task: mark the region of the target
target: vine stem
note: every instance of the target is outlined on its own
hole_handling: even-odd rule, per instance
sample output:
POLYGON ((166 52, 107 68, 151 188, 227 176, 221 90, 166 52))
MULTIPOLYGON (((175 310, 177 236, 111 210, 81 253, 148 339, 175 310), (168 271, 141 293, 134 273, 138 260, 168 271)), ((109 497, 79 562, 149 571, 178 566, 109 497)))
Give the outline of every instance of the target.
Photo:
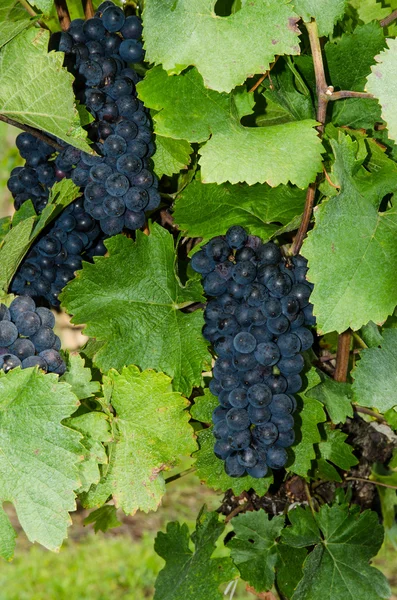
POLYGON ((4 115, 0 114, 0 121, 2 121, 29 133, 35 137, 48 144, 58 151, 63 150, 63 147, 54 140, 45 134, 36 129, 24 124, 18 122, 4 115))
POLYGON ((354 98, 375 99, 375 96, 369 93, 365 92, 359 92, 344 90, 340 90, 342 91, 333 92, 328 95, 329 96, 328 100, 331 101, 336 101, 341 99, 352 98, 354 98))
POLYGON ((338 340, 337 354, 336 361, 336 366, 334 376, 334 380, 338 382, 346 382, 347 378, 348 368, 350 353, 351 338, 351 334, 350 330, 348 330, 339 335, 338 340))
POLYGON ((247 510, 251 503, 249 501, 237 506, 234 510, 229 513, 225 519, 225 523, 227 523, 231 520, 242 511, 247 510))
POLYGON ((388 488, 391 489, 397 490, 397 486, 392 486, 392 485, 363 478, 355 477, 347 477, 346 476, 345 481, 357 481, 365 483, 369 483, 375 485, 388 488))
POLYGON ((71 21, 69 11, 67 5, 66 0, 55 0, 55 5, 58 18, 61 28, 64 32, 69 28, 71 21))
POLYGON ((82 0, 82 4, 86 20, 94 17, 95 11, 93 5, 92 0, 82 0))
MULTIPOLYGON (((315 20, 305 23, 306 28, 308 32, 314 67, 316 83, 317 105, 317 110, 316 117, 319 124, 317 127, 320 137, 323 135, 326 116, 327 106, 330 96, 327 92, 329 88, 326 81, 322 51, 318 31, 317 23, 315 20)), ((292 251, 293 255, 298 254, 301 248, 309 226, 313 208, 318 183, 318 179, 308 187, 304 210, 300 226, 292 247, 292 251)))
POLYGON ((386 27, 392 23, 393 21, 397 19, 397 9, 396 9, 387 17, 384 18, 386 19, 381 20, 380 23, 382 27, 386 27))

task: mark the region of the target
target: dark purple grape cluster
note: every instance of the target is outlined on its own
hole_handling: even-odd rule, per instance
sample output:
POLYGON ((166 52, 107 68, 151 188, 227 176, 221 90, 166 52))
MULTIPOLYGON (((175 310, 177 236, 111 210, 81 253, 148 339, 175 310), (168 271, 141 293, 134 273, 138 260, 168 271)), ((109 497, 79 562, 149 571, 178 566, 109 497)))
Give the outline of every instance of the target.
POLYGON ((30 296, 16 296, 8 309, 4 304, 0 304, 0 368, 6 372, 17 367, 25 368, 37 366, 44 371, 61 375, 66 371, 66 366, 59 352, 61 345, 59 337, 55 335, 53 328, 55 324, 55 317, 49 309, 42 307, 38 307, 30 296))
POLYGON ((65 64, 75 77, 74 89, 77 99, 86 106, 95 119, 89 127, 89 136, 95 142, 94 147, 99 156, 94 156, 68 148, 56 158, 58 168, 66 172, 72 170, 71 179, 84 190, 84 208, 94 219, 98 220, 104 233, 109 236, 119 233, 125 228, 132 230, 140 229, 145 224, 145 211, 155 210, 159 204, 158 181, 152 171, 151 160, 154 150, 150 117, 142 102, 137 98, 135 86, 141 77, 128 64, 142 61, 143 53, 141 41, 142 25, 136 16, 125 17, 124 12, 109 0, 99 6, 95 17, 84 21, 78 18, 72 22, 67 32, 54 34, 50 47, 65 52, 65 64))
POLYGON ((43 298, 52 306, 59 306, 59 295, 65 285, 74 278, 74 273, 81 268, 83 259, 90 260, 95 256, 102 256, 107 252, 103 242, 103 235, 97 222, 84 210, 82 197, 67 207, 42 236, 33 245, 20 266, 11 284, 11 291, 16 294, 43 298))
POLYGON ((225 236, 215 237, 193 256, 191 263, 193 269, 202 275, 205 293, 211 298, 206 307, 203 335, 212 344, 217 357, 213 369, 213 377, 209 386, 212 393, 218 397, 219 405, 213 412, 214 433, 216 440, 214 450, 217 457, 225 461, 225 471, 229 476, 240 477, 246 474, 256 478, 264 477, 269 469, 279 469, 285 466, 288 457, 286 450, 295 440, 293 411, 297 408, 294 394, 301 390, 302 382, 300 374, 304 366, 303 352, 313 345, 313 335, 307 327, 315 324, 310 297, 312 286, 306 279, 307 261, 301 255, 286 260, 274 242, 262 243, 258 237, 248 235, 241 226, 232 226, 225 236))

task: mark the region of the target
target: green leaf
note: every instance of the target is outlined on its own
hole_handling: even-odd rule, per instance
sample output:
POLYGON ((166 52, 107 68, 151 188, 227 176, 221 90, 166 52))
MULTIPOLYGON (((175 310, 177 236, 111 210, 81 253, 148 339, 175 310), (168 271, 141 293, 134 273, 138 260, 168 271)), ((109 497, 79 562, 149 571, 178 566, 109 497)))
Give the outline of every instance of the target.
POLYGON ((80 400, 92 397, 94 395, 100 391, 100 383, 92 380, 91 368, 85 367, 85 360, 77 352, 66 355, 66 363, 67 369, 65 373, 61 378, 61 381, 66 381, 71 387, 73 392, 80 400))
POLYGON ((267 2, 244 2, 240 10, 228 17, 221 18, 215 14, 214 6, 217 0, 180 0, 176 3, 172 0, 146 0, 143 16, 146 59, 150 62, 163 65, 168 74, 178 74, 190 65, 195 65, 203 77, 205 86, 215 90, 228 92, 256 73, 265 73, 277 55, 289 54, 299 54, 299 30, 296 24, 298 18, 288 0, 267 0, 267 2), (173 44, 166 42, 173 31, 173 44))
POLYGON ((89 412, 64 420, 64 424, 80 433, 84 436, 81 441, 81 443, 85 450, 84 455, 84 459, 80 466, 80 474, 81 484, 77 491, 80 494, 89 490, 92 484, 99 483, 101 475, 99 465, 104 465, 108 463, 108 458, 103 443, 112 441, 112 437, 109 420, 107 416, 100 412, 89 412))
POLYGON ((332 462, 338 467, 344 470, 348 470, 360 461, 353 455, 353 447, 346 443, 345 442, 348 436, 338 429, 332 429, 329 424, 323 424, 323 438, 318 445, 319 451, 322 458, 332 462))
POLYGON ((193 151, 191 146, 186 140, 177 140, 159 135, 156 135, 155 143, 156 147, 156 151, 152 158, 154 163, 154 170, 159 179, 164 175, 170 176, 182 170, 187 168, 190 163, 190 155, 193 151))
POLYGON ((355 399, 358 404, 362 406, 376 409, 382 414, 397 405, 396 391, 397 369, 397 329, 393 328, 383 330, 381 347, 375 347, 363 350, 360 354, 360 358, 354 371, 354 377, 353 390, 355 399))
MULTIPOLYGON (((78 406, 78 401, 67 384, 58 382, 58 375, 44 374, 35 369, 16 369, 0 376, 0 434, 2 451, 0 458, 0 502, 13 502, 20 523, 30 541, 39 543, 49 549, 55 550, 59 548, 66 536, 70 520, 68 512, 75 510, 75 496, 73 490, 79 486, 78 471, 83 452, 80 442, 80 434, 62 425, 61 421, 72 414, 78 406)), ((11 558, 14 534, 1 509, 0 528, 0 550, 5 558, 11 558)))
POLYGON ((257 592, 271 590, 275 577, 275 567, 278 557, 276 540, 280 535, 284 525, 284 516, 276 516, 271 521, 265 511, 262 509, 256 512, 248 512, 233 519, 232 524, 236 536, 227 544, 231 551, 231 557, 238 568, 242 578, 255 588, 257 592))
POLYGON ((240 122, 241 117, 251 112, 251 97, 244 89, 230 95, 205 89, 201 75, 194 68, 178 76, 169 77, 161 67, 155 67, 146 73, 145 79, 137 85, 139 95, 147 107, 159 111, 153 116, 156 134, 198 143, 207 142, 200 148, 202 181, 206 183, 241 182, 245 181, 250 184, 267 182, 273 187, 289 181, 303 188, 313 181, 317 172, 321 169, 321 159, 322 145, 314 128, 315 120, 303 120, 270 127, 244 127, 240 122), (293 154, 295 161, 289 160, 293 154))
POLYGON ((65 178, 60 181, 55 183, 50 190, 49 198, 45 207, 41 213, 38 221, 34 229, 32 240, 33 241, 50 222, 55 218, 72 202, 79 196, 81 195, 80 188, 74 184, 72 180, 67 178, 65 178))
POLYGON ((32 0, 31 3, 32 5, 37 7, 40 11, 47 15, 50 13, 54 5, 54 0, 32 0))
POLYGON ((149 237, 138 230, 135 242, 122 235, 110 238, 106 242, 110 257, 95 258, 95 264, 84 263, 79 275, 63 290, 62 301, 68 313, 73 314, 73 323, 87 323, 86 333, 104 342, 94 357, 94 362, 105 371, 113 367, 119 369, 124 365, 137 364, 141 369, 152 368, 166 373, 173 378, 174 388, 189 396, 193 386, 201 385, 201 373, 210 358, 201 330, 204 323, 202 311, 197 310, 189 314, 181 312, 181 308, 193 303, 203 301, 201 286, 197 279, 189 280, 183 287, 175 271, 176 257, 172 235, 158 225, 153 223, 149 237))
POLYGON ((360 334, 363 340, 368 347, 376 347, 381 345, 383 340, 382 336, 377 325, 371 321, 365 325, 361 329, 360 334))
POLYGON ((123 369, 121 374, 112 369, 105 381, 105 393, 109 394, 112 405, 116 412, 113 425, 114 433, 114 440, 109 447, 109 466, 98 485, 93 487, 82 499, 85 506, 93 507, 102 505, 112 494, 116 506, 122 508, 126 514, 133 514, 139 509, 145 511, 156 510, 165 491, 165 484, 162 472, 174 466, 181 455, 188 455, 196 449, 192 428, 188 424, 189 416, 185 409, 189 402, 178 393, 172 391, 171 381, 166 375, 152 371, 141 371, 133 365, 123 369))
POLYGON ((10 41, 25 29, 38 20, 29 16, 18 0, 2 0, 0 8, 0 48, 10 41))
POLYGON ((316 459, 313 471, 313 479, 318 479, 330 481, 342 482, 342 479, 339 474, 335 467, 329 462, 320 457, 316 459))
POLYGON ((43 29, 31 29, 19 35, 5 46, 0 53, 0 114, 54 135, 68 143, 86 152, 92 153, 87 141, 87 134, 81 126, 75 103, 73 88, 73 75, 62 68, 64 54, 60 52, 47 52, 50 32, 43 29))
POLYGON ((346 383, 340 383, 321 373, 320 376, 323 382, 307 392, 308 396, 316 399, 325 405, 332 422, 336 424, 345 422, 347 417, 353 417, 352 400, 353 395, 351 385, 346 383))
POLYGON ((377 486, 377 490, 381 506, 382 516, 382 522, 386 530, 387 529, 391 529, 395 523, 395 511, 397 503, 397 497, 396 493, 397 485, 397 472, 395 466, 396 454, 394 450, 394 455, 387 468, 381 464, 376 464, 372 466, 372 470, 370 480, 385 484, 394 487, 394 489, 381 486, 382 485, 377 486))
POLYGON ((208 388, 205 388, 203 396, 199 396, 194 398, 194 403, 190 409, 190 413, 193 418, 201 422, 206 423, 212 423, 212 413, 215 408, 219 405, 218 398, 212 394, 208 388))
MULTIPOLYGON (((331 84, 338 89, 358 91, 364 91, 367 77, 370 73, 372 65, 376 62, 374 57, 385 48, 385 36, 382 28, 378 22, 372 22, 365 25, 358 26, 353 33, 345 33, 335 42, 328 42, 324 47, 331 84)), ((381 121, 381 111, 378 102, 372 99, 350 98, 332 103, 332 121, 336 125, 368 129, 374 127, 375 123, 381 121)))
POLYGON ((350 0, 349 3, 355 10, 358 17, 363 23, 368 23, 374 20, 382 20, 391 13, 391 9, 387 7, 383 8, 381 3, 376 0, 350 0))
POLYGON ((397 107, 397 79, 396 74, 397 52, 397 39, 388 38, 387 41, 388 48, 379 54, 376 58, 377 64, 372 67, 370 76, 368 76, 366 90, 378 98, 382 109, 382 118, 386 121, 390 139, 397 140, 397 119, 396 115, 397 107))
POLYGON ((276 569, 277 588, 281 594, 287 598, 291 598, 297 586, 303 575, 303 565, 308 551, 304 548, 292 548, 283 543, 278 543, 277 549, 278 555, 278 559, 276 569))
POLYGON ((304 21, 309 22, 313 18, 317 21, 319 36, 327 36, 332 34, 336 22, 342 18, 346 9, 348 0, 294 0, 294 7, 297 13, 302 17, 304 21))
POLYGON ((159 532, 155 541, 155 550, 166 562, 165 566, 158 575, 155 586, 156 590, 154 600, 186 600, 192 598, 196 600, 221 600, 224 596, 219 590, 220 584, 230 581, 238 576, 238 572, 229 557, 217 558, 211 558, 217 541, 224 530, 224 525, 220 523, 218 514, 214 512, 207 512, 204 507, 198 517, 195 531, 190 537, 187 525, 176 522, 168 523, 166 533, 159 532), (194 552, 190 548, 190 538, 194 545, 194 552))
POLYGON ((297 508, 287 514, 293 524, 282 532, 283 541, 293 547, 298 547, 316 545, 304 563, 304 574, 291 600, 345 600, 350 597, 359 600, 385 600, 390 597, 390 588, 384 575, 369 564, 370 559, 377 554, 383 542, 383 527, 379 524, 377 513, 368 510, 361 513, 350 511, 346 505, 324 506, 313 517, 307 509, 297 508))
POLYGON ((316 458, 316 454, 314 445, 322 439, 317 425, 327 419, 321 403, 306 395, 308 390, 316 385, 320 382, 320 378, 316 371, 313 367, 310 372, 306 374, 308 379, 308 385, 305 393, 299 394, 300 400, 298 407, 298 411, 295 415, 295 428, 296 439, 291 449, 294 456, 292 464, 287 466, 287 470, 306 478, 312 466, 312 461, 316 458))
POLYGON ((230 477, 225 473, 224 466, 224 461, 216 457, 213 450, 215 441, 211 427, 198 432, 198 440, 200 449, 192 457, 196 459, 196 472, 201 481, 211 488, 217 490, 225 491, 231 488, 236 497, 244 491, 252 489, 260 496, 264 495, 273 481, 273 477, 270 473, 264 478, 260 479, 256 479, 249 476, 234 478, 230 477))
POLYGON ((397 281, 394 275, 397 258, 397 211, 395 207, 380 213, 378 209, 381 201, 386 194, 395 190, 397 183, 397 165, 385 157, 385 162, 377 171, 368 172, 357 158, 359 144, 340 131, 339 142, 331 140, 335 158, 333 172, 341 187, 340 193, 324 202, 315 211, 315 228, 309 233, 301 251, 309 261, 308 279, 315 284, 311 299, 317 319, 319 333, 327 333, 335 330, 340 333, 350 328, 357 330, 369 321, 382 322, 392 313, 397 302, 397 281), (376 264, 376 278, 373 270, 376 264))
POLYGON ((279 224, 286 225, 297 215, 302 215, 305 200, 306 192, 297 188, 282 185, 275 188, 258 184, 253 186, 224 184, 220 186, 213 184, 203 184, 200 180, 196 179, 182 191, 176 200, 174 210, 174 220, 188 237, 202 237, 204 242, 217 235, 224 235, 229 227, 233 225, 242 225, 250 234, 259 236, 264 240, 270 238, 279 228, 279 224))
POLYGON ((94 530, 96 534, 100 530, 105 533, 109 530, 117 527, 123 524, 118 520, 117 515, 117 508, 113 505, 105 505, 93 511, 84 519, 83 524, 85 525, 94 524, 94 530))
POLYGON ((35 217, 31 217, 23 221, 20 221, 16 227, 12 227, 4 238, 0 253, 0 289, 6 291, 29 245, 32 231, 35 221, 35 217))

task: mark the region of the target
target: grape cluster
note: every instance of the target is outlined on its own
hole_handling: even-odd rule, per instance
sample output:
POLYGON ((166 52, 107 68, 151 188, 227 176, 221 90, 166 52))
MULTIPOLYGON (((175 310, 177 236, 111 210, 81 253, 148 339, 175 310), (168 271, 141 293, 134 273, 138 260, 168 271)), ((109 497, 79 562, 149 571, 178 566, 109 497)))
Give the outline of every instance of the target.
POLYGON ((89 136, 95 142, 94 147, 99 156, 93 156, 68 147, 56 160, 58 168, 67 172, 72 169, 71 179, 84 190, 84 209, 95 219, 99 221, 102 231, 109 236, 119 233, 125 228, 135 230, 143 226, 145 222, 145 211, 155 210, 159 204, 158 181, 152 171, 150 158, 154 152, 151 124, 149 115, 136 93, 135 85, 140 79, 136 72, 127 64, 140 62, 143 57, 142 45, 139 40, 142 32, 141 21, 135 16, 125 17, 124 12, 108 0, 99 6, 96 16, 86 21, 77 19, 72 22, 67 32, 54 34, 50 47, 65 53, 65 64, 75 77, 74 89, 77 99, 86 106, 95 119, 89 128, 89 136))
POLYGON ((45 233, 31 248, 18 270, 11 284, 11 291, 16 294, 44 298, 51 306, 59 306, 58 296, 64 287, 74 276, 75 271, 81 269, 83 259, 90 260, 94 256, 105 255, 106 249, 103 243, 103 235, 96 221, 84 210, 82 199, 78 199, 66 208, 45 233))
POLYGON ((203 335, 211 343, 217 356, 210 385, 211 392, 218 397, 219 403, 213 413, 214 433, 216 440, 214 450, 217 457, 225 461, 225 471, 231 477, 241 477, 247 473, 254 478, 264 477, 269 468, 280 469, 288 462, 286 449, 294 443, 294 412, 296 408, 294 394, 300 390, 302 383, 300 375, 304 365, 302 353, 313 345, 313 335, 306 326, 314 325, 315 321, 309 301, 312 285, 306 280, 307 260, 299 255, 289 261, 283 258, 277 245, 272 242, 263 244, 259 238, 248 235, 241 226, 232 226, 224 236, 213 238, 194 255, 191 262, 192 268, 203 276, 204 291, 211 298, 206 307, 203 335))
POLYGON ((0 304, 0 367, 6 372, 17 367, 27 368, 37 366, 45 371, 62 375, 66 369, 65 363, 59 353, 61 345, 59 337, 52 331, 56 320, 50 310, 43 307, 37 307, 32 298, 27 296, 16 296, 8 309, 4 304, 0 304))

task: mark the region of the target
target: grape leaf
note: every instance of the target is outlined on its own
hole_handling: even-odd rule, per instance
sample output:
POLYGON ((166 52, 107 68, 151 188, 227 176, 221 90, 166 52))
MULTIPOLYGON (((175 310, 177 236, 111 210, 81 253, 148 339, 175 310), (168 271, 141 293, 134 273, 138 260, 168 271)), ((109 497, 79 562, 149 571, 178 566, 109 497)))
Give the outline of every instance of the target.
POLYGON ((187 168, 190 163, 190 155, 193 151, 191 146, 186 140, 178 140, 158 135, 157 135, 155 140, 156 150, 152 158, 154 163, 154 170, 157 176, 160 178, 164 175, 170 176, 182 170, 187 168))
POLYGON ((256 73, 265 73, 277 55, 290 54, 299 54, 299 30, 296 24, 298 18, 288 0, 274 0, 245 2, 234 15, 222 18, 216 15, 214 10, 215 0, 180 0, 176 3, 172 0, 147 0, 143 14, 145 47, 147 61, 163 65, 168 74, 178 74, 190 65, 195 65, 203 77, 205 86, 215 90, 228 92, 256 73), (173 43, 169 45, 168 40, 171 30, 173 34, 173 43))
POLYGON ((183 287, 175 271, 175 254, 173 236, 158 225, 153 223, 149 237, 138 230, 135 243, 122 235, 110 238, 106 242, 110 257, 95 258, 95 264, 84 263, 78 277, 65 288, 61 297, 67 312, 74 315, 73 323, 87 323, 86 333, 104 342, 94 357, 94 362, 105 371, 112 367, 120 369, 123 365, 136 364, 142 369, 152 368, 166 373, 173 378, 174 388, 189 396, 193 386, 200 386, 203 366, 210 361, 206 343, 201 333, 203 322, 202 310, 197 310, 189 314, 183 313, 180 309, 193 303, 203 301, 201 286, 197 279, 188 281, 183 287))
POLYGON ((72 85, 74 76, 62 68, 64 54, 60 52, 47 52, 50 32, 43 29, 31 29, 22 33, 3 48, 0 54, 0 114, 54 135, 68 143, 86 152, 92 153, 87 141, 87 134, 81 126, 75 103, 72 85))
POLYGON ((194 398, 194 403, 190 409, 190 413, 193 418, 204 423, 212 423, 212 414, 213 410, 217 407, 219 403, 217 397, 212 394, 210 390, 206 388, 203 396, 198 396, 194 398))
POLYGON ((318 446, 321 457, 333 463, 337 466, 344 470, 348 470, 360 461, 353 455, 353 447, 344 442, 348 436, 338 429, 332 429, 329 423, 323 424, 322 435, 322 439, 318 446))
POLYGON ((122 525, 122 523, 118 520, 117 515, 117 508, 113 505, 105 505, 93 511, 84 519, 83 524, 85 525, 94 524, 94 530, 96 534, 99 531, 106 532, 111 529, 122 525))
POLYGON ((332 422, 336 424, 345 422, 347 417, 353 417, 352 400, 352 390, 350 384, 337 382, 329 377, 321 373, 320 375, 322 382, 317 386, 307 392, 308 397, 315 398, 323 404, 325 405, 332 422))
POLYGON ((390 597, 390 588, 384 575, 369 564, 370 559, 378 553, 383 541, 383 528, 379 523, 377 514, 369 510, 363 512, 349 511, 348 506, 331 506, 323 505, 313 518, 309 510, 298 507, 288 513, 292 526, 283 530, 282 535, 283 541, 290 546, 298 548, 315 545, 304 563, 303 576, 291 600, 345 600, 350 597, 359 600, 385 600, 390 597))
POLYGON ((293 462, 287 465, 287 471, 290 471, 305 478, 312 466, 312 462, 316 457, 314 445, 322 439, 317 425, 327 419, 321 403, 306 395, 308 390, 320 383, 320 378, 316 371, 313 367, 306 375, 308 380, 308 384, 304 393, 299 394, 298 409, 294 416, 295 420, 295 430, 296 438, 294 443, 289 452, 293 454, 293 462))
POLYGON ((148 370, 140 372, 138 368, 132 365, 123 369, 121 374, 112 369, 105 381, 105 395, 110 396, 111 403, 116 412, 116 416, 113 421, 114 440, 109 447, 109 466, 98 485, 92 487, 88 494, 82 497, 83 504, 88 507, 101 506, 111 494, 117 507, 122 508, 126 514, 133 514, 139 509, 145 511, 156 510, 165 491, 165 484, 162 472, 174 466, 181 455, 188 455, 196 449, 192 428, 188 425, 189 416, 185 409, 188 403, 179 393, 173 392, 170 378, 163 374, 148 370))
MULTIPOLYGON (((328 42, 324 47, 331 83, 338 89, 360 91, 364 91, 366 79, 370 72, 371 66, 376 62, 374 57, 385 48, 385 38, 383 30, 378 22, 372 22, 356 28, 353 33, 345 33, 335 42, 328 42)), ((367 129, 373 128, 375 123, 381 121, 381 111, 378 101, 371 99, 351 98, 332 103, 332 121, 336 125, 367 129)))
POLYGON ((395 207, 380 213, 378 209, 382 199, 386 194, 395 190, 397 183, 397 165, 385 157, 385 163, 376 171, 369 173, 361 164, 362 160, 356 158, 359 144, 343 133, 339 131, 339 142, 331 140, 335 158, 333 172, 341 187, 340 193, 319 206, 315 212, 315 228, 309 233, 301 251, 309 262, 308 279, 315 284, 311 297, 320 333, 335 331, 342 332, 350 328, 356 330, 369 321, 382 322, 393 312, 397 301, 397 281, 394 275, 397 258, 397 211, 395 207), (372 265, 376 265, 376 278, 372 265))
POLYGON ((278 559, 276 569, 277 588, 287 599, 291 598, 297 586, 303 575, 303 565, 308 551, 304 548, 292 548, 283 543, 279 542, 277 546, 278 559))
POLYGON ((294 7, 297 13, 302 17, 304 21, 309 22, 313 18, 317 21, 319 36, 326 36, 332 34, 336 22, 342 18, 347 7, 348 0, 294 0, 294 7))
POLYGON ((284 525, 285 517, 277 516, 270 520, 264 509, 258 511, 246 513, 233 518, 232 522, 235 535, 227 545, 231 550, 231 557, 238 568, 242 578, 255 588, 257 592, 271 590, 275 577, 275 566, 278 558, 276 540, 280 535, 284 525))
POLYGON ((156 134, 194 142, 206 142, 200 149, 200 160, 202 180, 206 183, 241 182, 245 181, 250 184, 267 182, 273 187, 289 181, 304 189, 321 169, 322 144, 314 128, 315 121, 306 119, 269 127, 244 127, 240 122, 241 117, 251 112, 251 97, 244 89, 230 95, 206 89, 201 76, 196 69, 191 69, 179 76, 169 77, 161 67, 155 67, 146 73, 145 79, 137 85, 139 95, 147 107, 159 111, 153 116, 156 134), (294 161, 289 160, 294 155, 294 161))
POLYGON ((301 215, 305 201, 306 191, 288 186, 279 186, 275 188, 258 184, 253 186, 224 184, 220 186, 213 184, 204 184, 196 178, 191 184, 187 186, 177 198, 174 207, 174 220, 188 237, 201 237, 205 241, 215 236, 225 234, 228 228, 233 225, 242 225, 250 234, 259 236, 264 240, 269 238, 280 228, 276 223, 287 224, 297 215, 301 215))
POLYGON ((104 465, 108 463, 108 458, 103 443, 112 441, 112 435, 109 420, 105 414, 100 412, 89 412, 64 420, 64 424, 84 435, 80 443, 81 443, 85 450, 83 462, 80 465, 80 474, 81 484, 77 491, 78 493, 87 492, 90 488, 92 484, 97 484, 101 477, 99 465, 104 465))
POLYGON ((253 478, 247 475, 243 477, 232 478, 225 473, 224 466, 224 461, 216 457, 213 450, 215 441, 212 431, 212 427, 198 431, 198 440, 200 449, 192 455, 196 460, 196 472, 201 481, 211 488, 217 490, 225 491, 231 488, 236 497, 244 491, 252 489, 260 496, 264 495, 273 481, 273 477, 270 473, 265 477, 261 479, 253 478))
POLYGON ((396 391, 397 371, 397 329, 393 328, 383 330, 381 348, 375 347, 363 350, 360 355, 360 360, 358 362, 354 371, 354 380, 353 387, 354 397, 359 405, 379 410, 382 414, 397 405, 396 391))
POLYGON ((0 48, 10 41, 25 29, 37 21, 37 18, 29 16, 18 0, 2 0, 0 8, 0 48))
POLYGON ((45 14, 48 15, 51 11, 54 5, 54 0, 32 0, 31 4, 35 6, 41 11, 45 14))
POLYGON ((217 558, 211 558, 217 541, 224 530, 224 524, 219 523, 219 515, 215 512, 206 512, 205 507, 198 516, 195 531, 190 537, 187 525, 173 522, 167 524, 166 533, 159 532, 155 540, 155 550, 166 562, 165 566, 160 572, 156 580, 154 600, 186 600, 192 598, 196 600, 221 600, 224 596, 219 590, 220 584, 231 580, 238 576, 238 572, 229 557, 217 558), (190 538, 194 545, 194 552, 190 548, 190 538))
POLYGON ((0 289, 6 291, 29 245, 32 231, 36 218, 31 217, 19 222, 15 227, 11 227, 4 239, 0 251, 0 289))
POLYGON ((362 22, 367 23, 374 20, 381 20, 390 14, 391 10, 387 7, 383 8, 381 2, 378 3, 377 0, 350 0, 349 3, 355 10, 358 17, 362 22))
POLYGON ((73 392, 80 400, 92 397, 94 395, 100 390, 100 383, 92 380, 91 368, 85 367, 85 360, 76 352, 67 354, 66 359, 66 363, 67 369, 65 373, 61 378, 61 381, 66 381, 71 387, 73 392))
POLYGON ((386 121, 390 139, 397 140, 397 119, 396 115, 397 107, 397 90, 396 73, 397 51, 397 39, 387 38, 387 48, 376 57, 377 64, 373 66, 367 80, 366 90, 374 95, 378 99, 382 109, 382 118, 386 121))
MULTIPOLYGON (((58 382, 58 376, 51 374, 44 375, 36 369, 15 369, 6 374, 0 373, 0 402, 1 406, 0 427, 1 448, 0 467, 0 487, 1 503, 8 501, 14 504, 19 521, 29 540, 38 542, 47 548, 54 550, 59 548, 66 536, 70 520, 68 512, 75 510, 75 496, 73 491, 78 487, 79 466, 84 450, 80 443, 81 434, 62 425, 61 421, 75 411, 79 403, 67 384, 58 382)), ((5 558, 11 558, 14 534, 11 527, 6 521, 5 513, 1 509, 0 530, 0 550, 5 558)))

